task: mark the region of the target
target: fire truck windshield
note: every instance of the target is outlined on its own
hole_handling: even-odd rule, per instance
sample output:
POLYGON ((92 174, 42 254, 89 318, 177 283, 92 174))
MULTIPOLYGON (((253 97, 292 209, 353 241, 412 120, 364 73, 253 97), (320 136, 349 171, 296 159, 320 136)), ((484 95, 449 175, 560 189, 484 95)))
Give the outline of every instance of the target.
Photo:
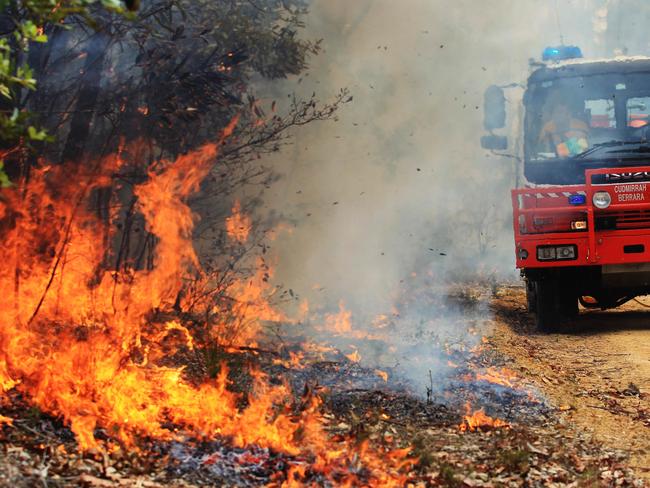
MULTIPOLYGON (((525 96, 526 111, 525 128, 526 177, 537 183, 573 183, 580 179, 581 172, 578 162, 590 161, 592 167, 611 162, 613 154, 629 144, 643 144, 650 134, 650 73, 589 73, 583 76, 552 76, 552 71, 548 70, 545 76, 538 80, 531 80, 525 96)), ((635 157, 650 160, 650 147, 647 151, 635 151, 635 157)))

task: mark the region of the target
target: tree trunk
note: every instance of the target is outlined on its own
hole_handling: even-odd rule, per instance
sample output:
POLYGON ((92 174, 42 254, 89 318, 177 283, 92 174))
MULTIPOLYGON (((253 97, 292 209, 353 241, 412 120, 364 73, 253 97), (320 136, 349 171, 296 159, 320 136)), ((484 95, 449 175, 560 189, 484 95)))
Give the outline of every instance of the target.
POLYGON ((74 161, 80 161, 83 154, 87 149, 86 144, 90 132, 96 106, 100 92, 100 86, 103 68, 110 42, 110 36, 98 31, 91 39, 86 50, 87 55, 84 67, 84 73, 79 90, 73 116, 70 123, 70 129, 61 157, 61 162, 74 161))

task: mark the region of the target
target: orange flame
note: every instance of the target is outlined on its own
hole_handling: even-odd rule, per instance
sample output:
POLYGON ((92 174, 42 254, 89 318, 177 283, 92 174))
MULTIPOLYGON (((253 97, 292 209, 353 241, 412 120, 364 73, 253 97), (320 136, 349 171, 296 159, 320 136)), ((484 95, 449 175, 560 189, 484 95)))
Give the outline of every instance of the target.
POLYGON ((360 354, 359 354, 358 350, 355 349, 352 353, 344 355, 349 359, 349 360, 356 363, 360 362, 361 358, 360 354))
MULTIPOLYGON (((93 189, 111 184, 111 175, 125 163, 119 155, 75 167, 59 166, 35 170, 26 187, 3 190, 0 211, 6 258, 0 261, 0 292, 5 299, 0 337, 0 385, 4 391, 14 388, 44 411, 60 417, 72 428, 81 449, 102 449, 103 443, 94 437, 95 428, 101 427, 127 447, 136 448, 139 436, 169 440, 188 434, 200 438, 225 437, 236 446, 258 445, 313 459, 312 468, 345 485, 359 484, 357 465, 364 468, 370 483, 379 486, 402 486, 406 479, 399 469, 412 463, 405 451, 383 452, 350 442, 336 442, 327 436, 319 410, 321 401, 316 397, 298 414, 277 407, 291 403, 291 393, 286 385, 270 386, 263 373, 255 372, 253 390, 244 409, 239 395, 229 390, 228 370, 223 364, 216 378, 197 386, 185 378, 183 368, 157 365, 154 358, 162 356, 161 344, 173 336, 182 338, 178 347, 196 348, 191 332, 177 320, 154 321, 152 311, 172 311, 189 270, 198 275, 202 271, 191 241, 195 216, 185 201, 207 174, 217 154, 218 144, 209 144, 174 161, 162 161, 150 173, 147 181, 133 188, 148 231, 157 238, 152 269, 128 273, 105 270, 104 261, 108 250, 96 243, 106 242, 103 225, 84 204, 93 189)), ((261 276, 232 284, 228 290, 236 303, 229 312, 244 324, 282 318, 263 298, 269 271, 264 269, 261 276)), ((288 483, 302 478, 301 470, 293 470, 288 483)), ((236 120, 225 131, 231 134, 236 120)), ((215 310, 206 310, 208 318, 215 310)))
POLYGON ((459 426, 459 430, 463 432, 469 431, 473 432, 478 430, 479 431, 487 429, 493 429, 511 426, 508 423, 502 420, 493 418, 485 414, 484 410, 482 408, 471 413, 471 406, 468 402, 466 405, 466 414, 463 418, 462 422, 459 426))
POLYGON ((485 381, 507 387, 512 388, 516 388, 516 384, 518 381, 518 377, 515 372, 506 368, 499 369, 491 367, 487 369, 485 373, 476 373, 476 379, 480 381, 485 381))
POLYGON ((283 366, 288 369, 294 369, 301 370, 306 368, 305 360, 304 352, 296 352, 290 351, 288 360, 279 359, 273 360, 274 364, 283 366))
POLYGON ((375 329, 375 333, 370 333, 366 331, 353 328, 352 321, 352 312, 346 309, 344 301, 340 300, 338 305, 339 309, 338 313, 326 314, 324 318, 324 329, 338 336, 360 339, 386 339, 385 335, 382 335, 382 329, 386 328, 388 324, 386 316, 379 316, 373 320, 372 324, 375 329))
POLYGON ((226 218, 226 229, 229 237, 242 244, 248 240, 249 233, 252 227, 251 218, 241 212, 241 204, 239 200, 236 200, 231 211, 231 216, 226 218))
POLYGON ((388 380, 388 373, 384 371, 377 369, 376 370, 375 368, 374 373, 378 376, 385 382, 389 381, 388 380))
POLYGON ((351 319, 352 315, 350 311, 346 310, 344 302, 340 300, 339 305, 339 312, 336 314, 328 314, 325 318, 325 327, 330 330, 340 335, 350 334, 352 330, 351 319))

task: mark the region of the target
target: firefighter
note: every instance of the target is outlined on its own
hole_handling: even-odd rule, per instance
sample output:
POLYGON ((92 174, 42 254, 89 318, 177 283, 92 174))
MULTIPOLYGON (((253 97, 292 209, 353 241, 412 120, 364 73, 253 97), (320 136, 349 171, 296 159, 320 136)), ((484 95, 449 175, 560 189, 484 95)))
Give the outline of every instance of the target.
POLYGON ((588 141, 589 131, 588 125, 583 121, 573 116, 567 102, 558 102, 553 107, 550 120, 543 127, 539 137, 539 142, 542 147, 547 147, 549 152, 553 152, 559 157, 563 157, 574 156, 588 149, 589 145, 588 141))

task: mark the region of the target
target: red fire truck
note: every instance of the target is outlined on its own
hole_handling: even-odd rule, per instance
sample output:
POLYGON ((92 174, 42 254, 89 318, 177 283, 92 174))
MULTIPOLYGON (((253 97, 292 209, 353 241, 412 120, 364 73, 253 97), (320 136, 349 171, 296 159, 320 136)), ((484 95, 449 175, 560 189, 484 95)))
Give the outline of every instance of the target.
MULTIPOLYGON (((529 311, 535 313, 538 329, 547 332, 561 331, 578 313, 578 303, 588 308, 612 309, 637 296, 650 294, 650 58, 631 57, 592 61, 583 60, 578 48, 564 46, 544 50, 544 62, 535 66, 524 91, 523 144, 521 183, 512 193, 516 264, 526 282, 529 311)), ((481 138, 483 148, 495 151, 508 149, 507 138, 494 132, 505 125, 505 100, 503 88, 492 86, 486 91, 484 126, 491 133, 481 138)))

